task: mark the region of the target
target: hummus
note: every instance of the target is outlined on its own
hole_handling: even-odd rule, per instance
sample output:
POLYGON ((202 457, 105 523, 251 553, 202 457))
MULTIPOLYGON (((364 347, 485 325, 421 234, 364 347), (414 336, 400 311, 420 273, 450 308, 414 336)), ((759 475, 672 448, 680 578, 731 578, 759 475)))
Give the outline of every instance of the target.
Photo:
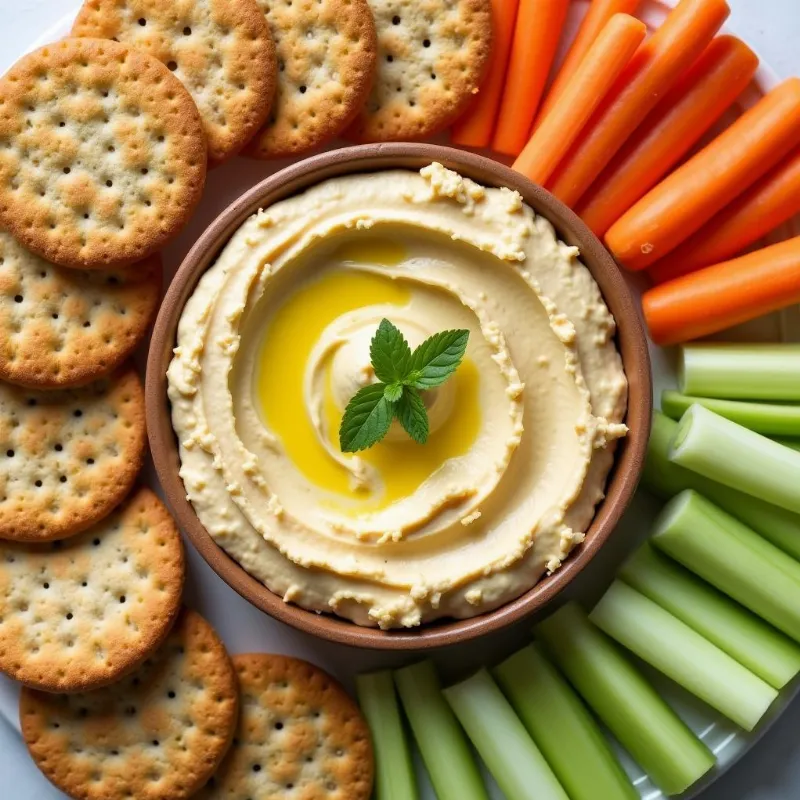
POLYGON ((549 221, 534 214, 513 190, 485 188, 435 163, 417 173, 398 170, 333 179, 254 214, 235 234, 201 281, 184 309, 168 377, 174 427, 180 443, 181 473, 190 502, 211 536, 249 572, 287 601, 381 628, 411 627, 438 617, 471 617, 516 598, 561 564, 591 522, 613 461, 613 441, 625 434, 627 383, 614 342, 615 323, 577 249, 559 241, 549 221), (426 445, 417 445, 399 428, 372 449, 353 455, 338 450, 338 424, 349 397, 375 378, 369 360, 369 341, 384 316, 402 330, 412 347, 439 330, 461 328, 471 331, 465 359, 450 382, 424 394, 432 432, 426 445))

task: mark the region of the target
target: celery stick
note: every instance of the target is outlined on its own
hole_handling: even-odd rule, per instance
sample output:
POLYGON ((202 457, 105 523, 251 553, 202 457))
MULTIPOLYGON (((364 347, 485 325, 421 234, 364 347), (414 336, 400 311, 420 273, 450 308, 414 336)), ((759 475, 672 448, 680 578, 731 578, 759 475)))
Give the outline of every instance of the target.
POLYGON ((762 553, 747 544, 723 523, 724 513, 694 491, 687 490, 670 501, 656 520, 651 541, 657 548, 794 639, 800 643, 800 586, 797 581, 762 553))
POLYGON ((589 615, 590 620, 615 640, 655 668, 746 730, 752 731, 779 694, 776 690, 660 606, 620 580, 615 580, 589 615))
POLYGON ((693 395, 733 399, 776 400, 800 400, 800 344, 692 344, 680 348, 679 380, 682 393, 693 395))
POLYGON ((775 688, 781 689, 800 671, 800 648, 784 635, 671 560, 656 552, 649 543, 645 543, 622 567, 618 576, 629 585, 665 609, 775 688))
POLYGON ((439 680, 432 662, 424 661, 395 671, 394 678, 405 712, 432 783, 438 800, 487 800, 488 796, 476 762, 463 731, 441 691, 439 680))
POLYGON ((708 502, 704 508, 705 513, 726 530, 727 534, 740 540, 743 544, 780 569, 789 576, 800 586, 800 563, 759 535, 746 525, 714 504, 708 502))
POLYGON ((358 675, 355 680, 358 699, 371 731, 375 761, 375 783, 374 800, 415 800, 419 797, 409 744, 404 729, 391 671, 382 671, 358 675))
POLYGON ((663 499, 668 499, 686 489, 695 489, 777 546, 795 558, 800 560, 800 516, 794 513, 736 491, 683 468, 669 461, 667 455, 678 424, 657 412, 654 416, 646 463, 641 483, 652 492, 663 499))
POLYGON ((698 405, 693 405, 682 417, 669 452, 670 461, 732 488, 794 512, 800 512, 800 453, 753 432, 698 405))
POLYGON ((568 800, 567 795, 512 708, 485 668, 469 678, 444 690, 445 696, 473 744, 508 800, 568 800))
POLYGON ((696 403, 755 432, 771 436, 793 436, 800 435, 800 405, 772 404, 726 400, 685 395, 675 391, 665 390, 661 396, 661 409, 668 416, 678 421, 688 408, 696 403))
POLYGON ((800 451, 800 440, 797 439, 779 438, 776 437, 774 440, 784 446, 800 451))
POLYGON ((575 603, 570 603, 538 625, 534 631, 560 669, 621 744, 666 794, 679 794, 708 772, 715 763, 714 756, 680 719, 610 639, 587 620, 585 613, 575 603))
POLYGON ((607 740, 582 702, 537 645, 529 645, 513 655, 493 670, 494 676, 532 737, 572 800, 638 800, 639 795, 609 747, 607 740))

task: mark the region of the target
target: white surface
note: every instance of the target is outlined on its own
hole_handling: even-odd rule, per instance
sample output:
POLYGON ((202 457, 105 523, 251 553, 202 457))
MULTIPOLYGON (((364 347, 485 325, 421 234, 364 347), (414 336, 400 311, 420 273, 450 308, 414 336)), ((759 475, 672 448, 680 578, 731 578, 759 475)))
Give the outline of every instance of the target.
MULTIPOLYGON (((385 663, 398 664, 398 657, 359 653, 340 646, 321 643, 272 621, 243 601, 216 577, 190 547, 189 600, 221 630, 228 646, 235 652, 254 650, 289 651, 317 662, 346 679, 356 664, 359 669, 385 663)), ((800 706, 797 702, 751 753, 702 798, 706 800, 783 800, 800 796, 800 742, 794 734, 800 724, 800 706)), ((800 33, 799 0, 728 0, 734 10, 729 28, 743 36, 781 76, 800 72, 800 56, 795 49, 800 33)), ((0 0, 0 11, 5 22, 0 31, 0 70, 5 69, 28 43, 38 38, 46 29, 76 7, 76 0, 0 0)), ((0 773, 5 777, 0 792, 1 800, 54 800, 62 797, 33 768, 15 733, 0 721, 0 773)), ((454 648, 438 655, 437 660, 449 671, 463 670, 487 658, 498 658, 514 649, 525 636, 524 627, 484 641, 479 646, 454 648)), ((0 682, 0 707, 13 707, 16 691, 11 682, 0 682)), ((602 560, 613 564, 613 552, 609 550, 591 572, 595 575, 603 569, 602 560)), ((725 742, 726 731, 717 729, 713 736, 717 746, 725 742)), ((251 169, 252 182, 262 175, 260 169, 251 169)), ((212 180, 220 194, 229 194, 218 182, 212 180)))

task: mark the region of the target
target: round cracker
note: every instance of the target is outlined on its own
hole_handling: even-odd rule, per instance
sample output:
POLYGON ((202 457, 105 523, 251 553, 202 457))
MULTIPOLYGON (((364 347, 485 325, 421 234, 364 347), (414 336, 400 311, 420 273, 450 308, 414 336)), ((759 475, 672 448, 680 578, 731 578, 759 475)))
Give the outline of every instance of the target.
POLYGON ((6 542, 0 544, 0 670, 27 685, 50 692, 84 691, 109 684, 137 667, 166 637, 179 611, 184 575, 184 561, 180 535, 168 512, 152 491, 142 487, 114 512, 92 528, 68 540, 37 544, 6 542))
POLYGON ((245 155, 263 159, 297 155, 319 147, 344 130, 363 104, 371 88, 375 69, 377 44, 372 14, 366 0, 259 0, 276 44, 278 63, 278 79, 275 99, 267 123, 244 150, 245 155))
POLYGON ((207 786, 198 796, 201 800, 250 800, 254 798, 283 798, 290 800, 305 798, 325 798, 329 800, 369 800, 373 783, 373 756, 369 730, 357 705, 337 682, 321 669, 305 661, 281 655, 249 654, 234 656, 233 661, 238 675, 241 697, 240 717, 232 748, 207 786))
POLYGON ((211 626, 194 611, 183 611, 162 647, 139 668, 120 682, 91 692, 74 694, 50 694, 23 687, 20 700, 20 718, 23 737, 36 764, 53 784, 73 798, 88 800, 132 799, 139 800, 179 800, 190 796, 208 780, 229 747, 235 729, 238 706, 236 676, 228 654, 211 626))
POLYGON ((0 538, 21 541, 45 541, 63 538, 84 530, 105 517, 128 494, 143 463, 145 448, 144 396, 140 379, 130 366, 85 387, 44 392, 22 388, 0 381, 0 538))
POLYGON ((181 229, 201 197, 206 171, 206 146, 202 124, 194 102, 179 80, 160 61, 119 43, 107 40, 72 38, 50 44, 20 59, 0 81, 0 223, 33 252, 63 267, 94 268, 133 263, 157 251, 181 229))
POLYGON ((414 0, 370 0, 378 37, 378 64, 375 82, 369 97, 348 134, 359 141, 387 141, 425 138, 440 132, 458 117, 477 92, 487 66, 492 44, 491 0, 431 0, 422 4, 414 0))
POLYGON ((158 308, 162 278, 161 257, 156 254, 131 267, 106 271, 69 269, 56 266, 25 249, 8 232, 0 231, 0 378, 22 386, 38 388, 58 388, 79 386, 102 377, 115 369, 129 356, 144 337, 158 308))
POLYGON ((190 92, 201 114, 207 138, 209 162, 216 165, 236 154, 265 122, 274 96, 277 67, 274 45, 265 19, 255 0, 197 0, 193 2, 174 3, 155 0, 86 0, 73 26, 72 36, 115 39, 148 53, 166 65, 190 92))

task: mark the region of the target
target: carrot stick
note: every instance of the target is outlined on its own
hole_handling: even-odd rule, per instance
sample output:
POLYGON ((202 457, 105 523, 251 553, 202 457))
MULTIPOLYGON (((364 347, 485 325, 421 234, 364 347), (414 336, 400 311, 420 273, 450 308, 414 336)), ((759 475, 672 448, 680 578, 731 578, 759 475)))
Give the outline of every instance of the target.
POLYGON ((711 143, 672 173, 640 200, 607 231, 605 241, 619 261, 628 269, 637 270, 645 268, 674 249, 732 200, 780 161, 800 140, 800 78, 790 78, 771 91, 711 143))
POLYGON ((645 37, 646 29, 644 23, 627 14, 618 14, 613 16, 592 45, 578 68, 569 79, 558 102, 539 126, 520 155, 512 167, 536 183, 543 184, 551 175, 594 111, 611 87, 645 37))
POLYGON ((660 99, 674 84, 682 72, 692 64, 711 40, 730 12, 726 0, 681 0, 662 25, 638 50, 565 158, 552 178, 548 188, 567 205, 574 207, 590 185, 660 99))
POLYGON ((787 158, 720 212, 706 225, 649 269, 650 275, 657 284, 688 273, 708 265, 730 258, 800 212, 800 147, 797 147, 787 158))
POLYGON ((646 292, 642 299, 644 313, 653 341, 661 345, 673 344, 705 336, 796 303, 800 302, 800 236, 735 259, 711 266, 664 283, 646 292))
POLYGON ((559 100, 566 85, 581 63, 592 45, 609 20, 617 13, 634 14, 641 0, 593 0, 587 12, 541 107, 537 124, 548 114, 559 100))
POLYGON ((519 0, 491 0, 492 10, 493 36, 492 55, 486 76, 475 100, 451 128, 451 141, 458 145, 479 148, 488 146, 491 140, 502 96, 510 54, 519 0))
POLYGON ((500 109, 492 144, 493 150, 516 156, 526 143, 541 98, 562 30, 570 0, 520 0, 512 47, 500 109))
POLYGON ((689 150, 733 102, 750 81, 758 65, 758 57, 740 40, 731 36, 721 36, 713 40, 693 66, 654 109, 614 158, 584 196, 576 211, 583 220, 598 236, 602 236, 612 224, 653 187, 689 150))

